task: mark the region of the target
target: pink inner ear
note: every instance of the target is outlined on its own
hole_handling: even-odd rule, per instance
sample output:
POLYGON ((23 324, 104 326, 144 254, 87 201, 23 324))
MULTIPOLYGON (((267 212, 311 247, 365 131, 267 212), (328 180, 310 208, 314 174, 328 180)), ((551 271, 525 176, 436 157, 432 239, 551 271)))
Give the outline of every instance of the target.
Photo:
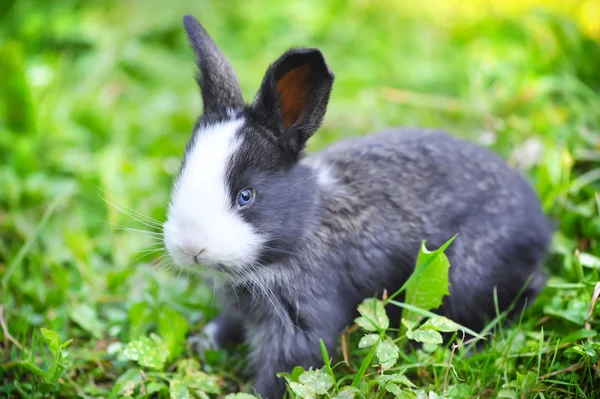
POLYGON ((303 65, 289 71, 277 82, 276 89, 280 97, 283 117, 283 123, 286 128, 293 126, 298 121, 308 104, 309 88, 305 83, 306 78, 310 71, 309 65, 303 65))

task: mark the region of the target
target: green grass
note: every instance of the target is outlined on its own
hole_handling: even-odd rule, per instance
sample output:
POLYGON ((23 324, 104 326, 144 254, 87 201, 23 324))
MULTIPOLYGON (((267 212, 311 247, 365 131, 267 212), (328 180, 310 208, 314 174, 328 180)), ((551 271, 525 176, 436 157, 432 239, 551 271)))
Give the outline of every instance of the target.
MULTIPOLYGON (((558 398, 600 398, 599 305, 590 308, 595 284, 600 278, 600 45, 582 33, 570 17, 534 11, 511 17, 495 14, 462 22, 441 19, 434 6, 415 9, 412 2, 372 1, 295 1, 291 6, 265 0, 227 1, 111 2, 4 0, 0 6, 0 280, 1 284, 0 397, 54 397, 119 397, 128 392, 134 397, 183 397, 187 389, 225 394, 248 388, 243 347, 238 353, 210 352, 197 359, 185 344, 185 338, 219 312, 210 289, 194 276, 176 276, 160 267, 159 239, 126 207, 163 222, 172 178, 202 103, 193 79, 194 65, 181 24, 181 15, 192 12, 206 26, 237 69, 246 99, 251 100, 269 63, 291 45, 320 46, 337 78, 323 129, 309 142, 314 151, 336 140, 396 125, 414 125, 445 128, 454 134, 490 143, 494 150, 527 173, 541 197, 544 207, 560 223, 546 267, 553 275, 543 294, 511 329, 490 325, 487 347, 471 354, 466 344, 456 349, 427 345, 420 350, 403 348, 391 371, 408 378, 411 393, 419 389, 453 397, 558 398), (133 362, 122 348, 154 348, 154 352, 133 362)), ((335 380, 335 387, 381 381, 375 347, 357 347, 363 333, 355 332, 340 340, 340 350, 325 373, 335 380), (342 342, 347 343, 349 366, 341 362, 342 342)), ((371 397, 383 397, 388 388, 384 384, 371 390, 371 397)), ((385 341, 387 332, 379 328, 379 337, 385 341)))

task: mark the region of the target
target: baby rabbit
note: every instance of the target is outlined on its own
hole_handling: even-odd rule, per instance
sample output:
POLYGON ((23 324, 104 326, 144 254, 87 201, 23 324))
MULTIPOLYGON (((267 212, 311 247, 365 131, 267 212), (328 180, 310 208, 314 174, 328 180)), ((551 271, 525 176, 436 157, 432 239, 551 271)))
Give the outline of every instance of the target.
POLYGON ((294 366, 321 367, 323 362, 318 339, 323 339, 328 351, 333 355, 338 334, 354 320, 359 302, 368 297, 396 291, 408 278, 414 268, 421 241, 426 239, 428 248, 435 249, 459 232, 446 253, 450 261, 450 292, 437 312, 476 331, 495 315, 493 291, 496 286, 500 310, 505 310, 533 275, 514 311, 520 311, 537 296, 547 279, 539 267, 548 249, 552 231, 530 184, 499 157, 480 146, 433 129, 398 128, 367 136, 340 141, 319 153, 308 156, 304 153, 306 141, 317 131, 324 117, 334 78, 320 50, 311 48, 290 49, 269 67, 254 101, 245 105, 237 76, 224 55, 196 19, 187 15, 182 19, 197 61, 204 110, 185 149, 181 170, 174 183, 164 229, 165 245, 175 264, 181 268, 206 266, 225 281, 218 293, 224 304, 223 314, 207 326, 207 331, 219 348, 242 338, 250 345, 255 391, 265 399, 279 399, 285 394, 285 382, 275 373, 292 370, 294 366))

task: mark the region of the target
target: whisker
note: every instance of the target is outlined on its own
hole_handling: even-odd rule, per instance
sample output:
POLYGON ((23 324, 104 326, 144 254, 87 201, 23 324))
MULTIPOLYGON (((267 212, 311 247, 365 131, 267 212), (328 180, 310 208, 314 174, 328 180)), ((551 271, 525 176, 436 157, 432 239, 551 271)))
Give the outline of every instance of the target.
MULTIPOLYGON (((283 325, 287 324, 286 319, 290 321, 290 322, 295 328, 299 329, 291 319, 280 302, 275 295, 270 289, 267 284, 263 284, 260 280, 256 275, 256 273, 247 274, 251 279, 254 282, 262 289, 267 298, 271 303, 276 313, 280 319, 283 325), (282 312, 284 316, 280 313, 282 312)), ((255 273, 257 269, 256 265, 262 266, 256 262, 249 265, 255 273)))
POLYGON ((106 198, 104 198, 105 202, 110 205, 131 217, 138 221, 143 222, 135 217, 134 215, 142 219, 147 223, 153 225, 155 227, 162 228, 162 223, 126 205, 104 190, 99 189, 105 196, 109 197, 120 205, 121 207, 109 202, 106 198))
POLYGON ((106 224, 115 229, 125 231, 142 234, 148 236, 158 238, 163 238, 165 233, 161 232, 156 232, 147 230, 137 229, 109 222, 106 222, 106 224))
POLYGON ((160 251, 164 251, 166 249, 161 246, 161 247, 156 248, 152 249, 152 248, 145 250, 140 251, 138 256, 137 257, 133 259, 136 261, 140 260, 142 257, 147 256, 160 251))
POLYGON ((138 222, 150 228, 155 229, 162 229, 162 225, 160 222, 152 220, 153 221, 146 220, 141 217, 144 215, 136 215, 131 213, 126 210, 114 205, 115 204, 108 204, 110 205, 124 214, 128 216, 133 220, 138 222))

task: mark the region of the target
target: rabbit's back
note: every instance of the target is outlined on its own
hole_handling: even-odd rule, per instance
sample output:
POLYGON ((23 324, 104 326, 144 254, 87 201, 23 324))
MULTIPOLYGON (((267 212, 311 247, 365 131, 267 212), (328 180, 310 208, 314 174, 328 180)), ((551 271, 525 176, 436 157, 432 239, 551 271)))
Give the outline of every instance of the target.
POLYGON ((444 313, 467 325, 480 328, 483 315, 493 313, 493 287, 497 287, 501 308, 508 306, 531 275, 534 279, 525 293, 531 302, 543 285, 544 277, 538 267, 547 250, 551 231, 534 190, 522 175, 508 166, 501 158, 481 146, 439 131, 404 128, 341 141, 306 159, 317 171, 324 193, 321 200, 325 214, 318 236, 329 237, 328 247, 337 248, 343 247, 358 255, 356 263, 338 266, 348 268, 355 285, 363 285, 365 292, 385 286, 390 290, 400 287, 388 287, 394 280, 399 286, 408 277, 416 259, 421 240, 427 240, 427 249, 436 249, 455 234, 460 234, 447 251, 452 266, 450 274, 451 296, 444 301, 444 313))

